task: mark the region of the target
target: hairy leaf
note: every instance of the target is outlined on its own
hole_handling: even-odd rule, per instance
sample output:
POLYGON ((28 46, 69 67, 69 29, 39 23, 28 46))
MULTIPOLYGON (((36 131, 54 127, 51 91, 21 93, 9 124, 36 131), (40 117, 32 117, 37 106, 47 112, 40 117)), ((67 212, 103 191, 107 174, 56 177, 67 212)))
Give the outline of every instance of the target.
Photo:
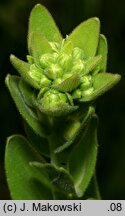
POLYGON ((43 5, 37 4, 33 9, 31 12, 29 20, 29 24, 28 39, 28 47, 32 47, 31 46, 30 42, 31 44, 30 37, 32 32, 37 32, 41 34, 49 41, 53 41, 60 42, 62 41, 62 37, 51 15, 43 5))
POLYGON ((12 199, 17 200, 37 200, 52 199, 52 195, 50 186, 50 182, 49 182, 47 173, 43 171, 43 172, 39 173, 32 167, 29 165, 30 161, 35 160, 40 162, 44 162, 44 160, 39 155, 31 146, 29 142, 23 137, 19 135, 15 135, 8 138, 7 141, 5 160, 6 175, 12 199))
POLYGON ((40 136, 44 137, 46 136, 48 132, 46 130, 42 125, 38 119, 36 113, 25 103, 24 98, 21 93, 18 86, 20 78, 17 76, 15 76, 7 75, 6 80, 6 84, 16 105, 20 113, 25 120, 34 131, 35 133, 40 135, 40 136))
POLYGON ((74 47, 78 47, 82 49, 83 49, 86 58, 94 57, 95 56, 98 44, 99 37, 100 25, 98 18, 92 18, 82 23, 77 27, 74 30, 69 36, 67 40, 67 42, 70 41, 73 43, 74 47))
POLYGON ((95 169, 96 160, 97 156, 97 136, 96 132, 97 126, 96 127, 97 121, 95 118, 93 118, 84 132, 84 133, 79 142, 78 142, 69 156, 68 168, 71 175, 73 179, 75 187, 76 192, 78 197, 84 196, 83 195, 94 173, 95 169))

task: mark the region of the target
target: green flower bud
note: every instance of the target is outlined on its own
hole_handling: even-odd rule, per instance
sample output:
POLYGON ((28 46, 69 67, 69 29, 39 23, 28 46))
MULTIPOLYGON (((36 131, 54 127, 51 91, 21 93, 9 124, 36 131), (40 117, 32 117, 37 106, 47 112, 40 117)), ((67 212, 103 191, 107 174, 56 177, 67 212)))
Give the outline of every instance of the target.
POLYGON ((56 57, 56 55, 49 53, 45 53, 47 54, 43 54, 40 59, 40 63, 42 68, 44 69, 50 66, 50 64, 54 63, 56 60, 57 55, 56 57))
POLYGON ((67 104, 67 99, 66 95, 55 90, 50 90, 46 92, 43 97, 40 103, 41 103, 42 107, 42 108, 46 109, 50 109, 57 108, 64 106, 67 104))
POLYGON ((30 67, 30 69, 29 74, 31 78, 39 83, 40 83, 42 75, 42 71, 43 73, 42 69, 39 69, 38 66, 37 68, 35 64, 32 64, 30 67))
POLYGON ((62 76, 63 72, 62 68, 57 64, 51 64, 44 72, 49 79, 53 79, 53 80, 57 78, 60 78, 62 76))
POLYGON ((72 94, 73 99, 80 99, 82 95, 82 93, 80 89, 76 89, 72 94))
POLYGON ((62 80, 61 78, 58 78, 54 80, 53 85, 54 86, 59 84, 63 81, 62 80))
POLYGON ((81 60, 85 58, 84 51, 78 47, 75 47, 73 50, 73 51, 72 55, 74 60, 77 61, 78 59, 82 59, 81 60))
POLYGON ((65 72, 70 71, 72 63, 72 59, 71 55, 68 55, 64 53, 63 53, 60 55, 59 56, 57 60, 57 64, 58 62, 59 64, 65 72))
POLYGON ((41 88, 38 94, 37 99, 40 100, 42 99, 44 94, 46 93, 44 92, 46 92, 50 89, 48 87, 45 87, 41 88))
POLYGON ((82 84, 81 84, 80 88, 81 86, 81 89, 86 89, 90 87, 92 82, 92 79, 91 75, 87 75, 89 76, 83 76, 81 79, 82 84))
POLYGON ((42 76, 40 82, 41 87, 49 87, 51 83, 51 82, 46 76, 42 74, 42 76))
POLYGON ((94 92, 94 88, 92 87, 86 90, 82 91, 82 96, 85 97, 83 96, 88 96, 92 94, 94 92))
POLYGON ((74 62, 73 68, 72 66, 72 72, 75 73, 82 73, 84 71, 85 67, 85 66, 83 61, 79 59, 80 60, 76 60, 78 61, 74 62))

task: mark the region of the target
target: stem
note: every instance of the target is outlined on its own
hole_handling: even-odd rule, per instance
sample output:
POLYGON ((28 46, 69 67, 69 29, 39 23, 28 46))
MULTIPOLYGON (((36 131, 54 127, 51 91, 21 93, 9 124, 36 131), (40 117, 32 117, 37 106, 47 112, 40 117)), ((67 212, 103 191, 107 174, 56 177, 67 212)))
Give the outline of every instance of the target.
POLYGON ((56 149, 58 145, 57 133, 56 135, 54 131, 49 137, 48 139, 49 143, 50 150, 50 154, 51 158, 50 156, 51 160, 51 163, 54 164, 54 165, 59 167, 59 164, 57 156, 54 152, 55 148, 56 149))

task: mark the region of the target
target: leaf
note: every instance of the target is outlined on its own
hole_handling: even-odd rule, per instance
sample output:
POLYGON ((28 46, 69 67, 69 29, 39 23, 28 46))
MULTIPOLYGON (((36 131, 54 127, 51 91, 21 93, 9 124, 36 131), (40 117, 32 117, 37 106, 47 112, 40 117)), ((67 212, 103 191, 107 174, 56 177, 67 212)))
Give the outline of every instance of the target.
POLYGON ((73 43, 72 42, 68 40, 68 42, 65 42, 63 47, 61 51, 61 53, 65 53, 69 55, 71 55, 73 50, 73 43))
POLYGON ((39 89, 42 87, 38 84, 39 83, 35 81, 29 74, 30 68, 30 64, 21 60, 15 56, 11 54, 10 59, 11 62, 14 67, 19 73, 24 80, 30 85, 34 88, 39 89))
POLYGON ((88 59, 90 57, 94 57, 96 53, 96 51, 98 44, 99 35, 100 27, 100 23, 98 19, 99 18, 92 18, 82 23, 77 27, 74 30, 69 36, 67 40, 67 42, 70 41, 73 43, 74 47, 78 47, 82 49, 84 49, 83 50, 85 54, 86 59, 88 59))
POLYGON ((91 179, 95 170, 96 161, 97 155, 97 131, 96 133, 97 127, 97 120, 93 117, 80 140, 76 145, 73 150, 69 156, 68 167, 70 173, 73 179, 75 187, 76 192, 78 197, 80 197, 84 194, 91 179))
POLYGON ((97 56, 96 56, 93 58, 88 59, 85 63, 85 66, 86 68, 83 74, 84 74, 84 75, 89 73, 90 72, 94 69, 96 68, 94 67, 97 67, 101 61, 102 57, 101 55, 97 56))
POLYGON ((75 196, 75 191, 73 181, 71 175, 62 167, 60 167, 58 168, 51 164, 46 164, 35 162, 31 162, 30 164, 38 169, 41 174, 42 170, 46 170, 44 171, 47 172, 49 176, 49 178, 55 188, 56 191, 60 191, 62 193, 66 193, 68 197, 69 194, 69 197, 75 196))
POLYGON ((54 108, 46 109, 41 106, 41 103, 40 105, 37 101, 36 106, 40 111, 42 113, 50 116, 53 117, 65 116, 77 110, 78 108, 78 106, 72 106, 68 105, 62 106, 59 107, 59 106, 55 108, 54 106, 54 108))
POLYGON ((70 92, 77 88, 80 84, 80 75, 76 73, 76 74, 71 75, 71 76, 63 81, 59 84, 57 85, 53 85, 53 88, 62 92, 70 92))
POLYGON ((94 91, 91 95, 83 97, 80 101, 82 102, 86 102, 89 101, 94 100, 98 97, 103 94, 111 88, 118 83, 121 78, 122 77, 118 74, 104 73, 100 73, 96 75, 93 78, 93 83, 94 91))
POLYGON ((101 61, 99 65, 100 69, 101 72, 105 72, 106 70, 107 62, 107 58, 108 48, 107 41, 105 36, 101 34, 99 40, 98 48, 97 51, 97 55, 101 55, 102 57, 101 61))
POLYGON ((85 114, 85 115, 81 123, 80 127, 76 133, 62 145, 55 149, 54 152, 56 154, 57 154, 63 151, 76 142, 77 138, 78 139, 85 128, 85 127, 90 120, 92 116, 93 115, 95 110, 94 107, 89 107, 89 108, 85 114))
POLYGON ((15 103, 20 113, 25 120, 28 124, 34 131, 37 134, 43 137, 46 137, 48 133, 45 128, 38 119, 36 114, 31 108, 27 106, 21 93, 18 86, 20 79, 18 76, 14 76, 8 75, 7 76, 5 81, 8 88, 15 103))
POLYGON ((46 38, 44 38, 41 34, 37 32, 33 32, 31 35, 30 41, 31 39, 31 41, 29 49, 31 54, 34 58, 35 63, 38 65, 41 63, 39 63, 41 55, 47 53, 51 53, 52 51, 52 49, 48 42, 46 38))
POLYGON ((21 78, 20 77, 18 88, 19 86, 19 89, 21 92, 25 102, 28 106, 33 107, 33 102, 34 90, 21 78))
POLYGON ((62 41, 62 37, 51 15, 45 7, 39 4, 37 4, 33 9, 31 12, 29 20, 28 40, 28 47, 31 47, 30 40, 30 36, 32 32, 37 32, 41 34, 49 41, 61 42, 62 41))
POLYGON ((37 200, 52 199, 52 195, 50 186, 50 182, 49 182, 47 173, 43 172, 39 173, 29 165, 30 161, 35 160, 40 162, 44 162, 42 158, 39 155, 31 146, 29 142, 22 136, 18 135, 13 135, 15 136, 12 136, 7 139, 7 143, 5 157, 5 162, 6 174, 9 187, 12 199, 17 200, 37 200))
POLYGON ((47 139, 39 136, 40 135, 36 135, 36 132, 35 134, 31 127, 29 127, 29 125, 25 122, 24 121, 24 126, 26 134, 30 142, 33 146, 39 153, 39 154, 48 157, 46 158, 50 158, 49 144, 48 143, 47 139))
POLYGON ((84 195, 81 199, 86 200, 86 199, 90 199, 90 198, 87 197, 93 197, 91 199, 102 200, 101 199, 101 198, 98 185, 96 175, 95 173, 91 180, 86 191, 84 195))

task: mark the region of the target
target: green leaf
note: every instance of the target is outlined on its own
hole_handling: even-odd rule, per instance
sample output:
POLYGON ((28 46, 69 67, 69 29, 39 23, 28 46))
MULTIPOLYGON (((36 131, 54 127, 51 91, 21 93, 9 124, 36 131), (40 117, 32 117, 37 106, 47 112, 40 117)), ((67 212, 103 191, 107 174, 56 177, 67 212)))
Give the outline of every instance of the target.
POLYGON ((96 133, 97 127, 97 121, 94 117, 90 122, 88 126, 84 132, 83 135, 80 140, 76 145, 73 150, 69 156, 68 168, 70 173, 73 178, 74 183, 76 192, 78 197, 84 196, 83 195, 94 173, 95 169, 97 154, 97 131, 96 133))
POLYGON ((36 102, 36 106, 40 111, 42 113, 50 116, 53 117, 65 116, 77 110, 78 108, 78 106, 73 106, 67 105, 54 108, 56 107, 53 108, 47 109, 46 109, 41 106, 41 104, 37 103, 36 102))
POLYGON ((39 65, 40 57, 43 55, 41 54, 50 53, 52 52, 52 49, 48 42, 46 38, 44 38, 41 34, 37 32, 33 32, 31 35, 30 41, 31 39, 31 41, 29 49, 30 50, 30 54, 33 56, 35 63, 39 65))
POLYGON ((102 56, 100 55, 96 56, 94 58, 90 58, 85 62, 85 66, 86 68, 83 74, 85 74, 83 75, 87 74, 93 70, 98 66, 99 66, 100 62, 101 62, 102 56))
MULTIPOLYGON (((71 138, 70 136, 69 138, 65 143, 54 150, 54 153, 57 154, 63 151, 76 142, 76 138, 77 140, 81 135, 82 134, 84 129, 85 129, 85 127, 90 120, 92 116, 93 115, 95 110, 94 107, 89 107, 89 108, 85 114, 83 119, 82 120, 80 127, 71 138)), ((68 130, 68 124, 67 122, 67 127, 65 124, 65 129, 68 130)))
POLYGON ((24 121, 24 126, 26 134, 30 142, 33 146, 39 153, 41 155, 45 156, 49 158, 50 156, 49 146, 48 141, 46 138, 41 137, 35 133, 34 132, 30 126, 29 128, 29 125, 25 122, 24 121))
POLYGON ((107 58, 108 48, 107 41, 105 36, 101 34, 99 40, 98 48, 97 51, 97 55, 101 55, 102 57, 101 61, 99 65, 100 69, 100 72, 105 72, 106 70, 107 62, 107 58))
POLYGON ((91 95, 83 97, 80 101, 82 102, 86 102, 89 101, 94 100, 98 97, 103 94, 111 88, 118 83, 121 78, 122 77, 118 74, 104 73, 100 73, 96 75, 93 78, 93 83, 94 91, 91 95))
POLYGON ((7 139, 7 143, 5 157, 5 162, 6 174, 9 187, 12 199, 17 200, 37 200, 52 199, 52 195, 47 173, 43 171, 43 172, 39 173, 32 167, 29 165, 30 161, 35 160, 40 162, 44 162, 42 158, 39 155, 31 146, 29 142, 22 136, 18 135, 13 135, 15 136, 12 136, 7 139))
POLYGON ((37 89, 40 89, 41 87, 38 82, 37 82, 29 75, 30 67, 31 65, 28 63, 21 60, 15 56, 11 54, 10 59, 11 62, 14 67, 19 73, 21 76, 28 84, 37 89))
POLYGON ((18 88, 19 86, 19 89, 21 92, 25 102, 28 106, 33 107, 34 92, 34 88, 33 90, 32 87, 31 87, 21 78, 20 77, 18 88))
POLYGON ((31 12, 29 20, 28 40, 28 47, 31 47, 30 40, 30 36, 32 32, 37 32, 41 34, 49 41, 61 42, 62 41, 62 37, 51 15, 45 7, 39 4, 37 4, 33 9, 31 12))
POLYGON ((38 119, 36 114, 31 108, 27 106, 25 102, 21 92, 20 91, 18 86, 19 84, 20 78, 16 76, 7 75, 6 79, 5 81, 8 88, 15 103, 20 113, 25 120, 34 131, 37 134, 43 137, 47 136, 48 133, 45 128, 38 119))
POLYGON ((62 92, 70 92, 77 88, 79 86, 80 82, 80 75, 76 73, 76 74, 71 75, 71 76, 63 81, 59 84, 57 85, 53 85, 53 88, 62 92))
POLYGON ((30 164, 38 169, 41 174, 42 170, 44 170, 48 173, 50 181, 51 181, 56 191, 60 191, 62 193, 66 193, 67 195, 67 197, 72 197, 76 195, 75 192, 73 181, 73 180, 70 174, 62 167, 60 167, 58 168, 51 164, 46 164, 35 162, 31 162, 30 164))
POLYGON ((98 19, 99 18, 92 18, 82 23, 77 27, 76 28, 69 36, 67 40, 67 42, 70 41, 73 43, 74 47, 78 47, 82 49, 83 49, 84 53, 85 53, 85 57, 88 59, 90 57, 94 57, 96 53, 96 51, 98 44, 99 35, 100 27, 100 23, 98 19))
POLYGON ((86 191, 84 195, 81 199, 85 200, 88 199, 92 199, 101 200, 101 198, 98 185, 96 175, 95 173, 91 180, 86 191), (87 197, 92 197, 90 198, 87 197))

